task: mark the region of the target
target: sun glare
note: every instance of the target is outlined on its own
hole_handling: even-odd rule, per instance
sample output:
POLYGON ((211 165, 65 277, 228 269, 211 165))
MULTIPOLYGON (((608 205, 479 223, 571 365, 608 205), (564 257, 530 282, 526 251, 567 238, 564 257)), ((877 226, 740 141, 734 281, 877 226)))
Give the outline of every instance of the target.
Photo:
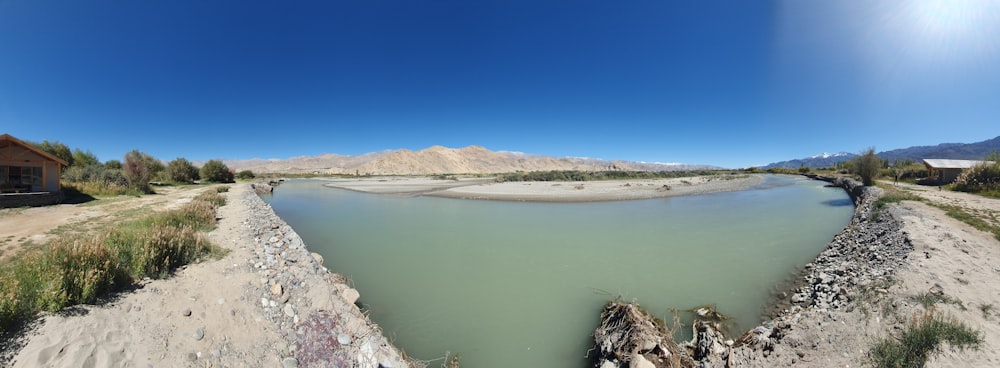
POLYGON ((919 0, 915 1, 900 1, 893 17, 899 22, 897 39, 909 54, 935 64, 942 62, 963 64, 993 57, 997 54, 1000 34, 1000 2, 989 0, 919 0))

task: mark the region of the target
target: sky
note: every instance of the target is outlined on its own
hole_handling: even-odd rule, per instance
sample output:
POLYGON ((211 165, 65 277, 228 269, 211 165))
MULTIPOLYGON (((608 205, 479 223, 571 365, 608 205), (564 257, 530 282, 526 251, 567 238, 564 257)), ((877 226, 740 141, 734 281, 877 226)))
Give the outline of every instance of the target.
POLYGON ((421 149, 434 145, 457 148, 471 145, 545 155, 747 167, 827 152, 893 149, 950 142, 971 143, 1000 136, 1000 2, 987 0, 837 1, 544 1, 331 0, 317 1, 102 1, 0 0, 0 131, 28 141, 58 141, 96 154, 100 160, 119 159, 134 148, 164 160, 283 158, 331 153, 358 154, 389 149, 421 149))

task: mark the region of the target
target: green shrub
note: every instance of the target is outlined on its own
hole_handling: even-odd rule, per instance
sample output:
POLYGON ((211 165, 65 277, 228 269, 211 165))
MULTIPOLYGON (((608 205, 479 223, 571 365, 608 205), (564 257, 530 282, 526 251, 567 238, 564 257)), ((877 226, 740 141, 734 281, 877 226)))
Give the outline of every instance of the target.
POLYGON ((98 165, 74 166, 69 168, 62 173, 63 185, 65 188, 89 195, 110 195, 141 194, 141 191, 130 192, 128 182, 121 169, 113 169, 104 165, 96 164, 98 165))
POLYGON ((869 357, 874 365, 881 368, 912 367, 923 367, 930 356, 935 353, 940 352, 942 342, 947 341, 951 347, 961 349, 969 348, 978 349, 982 344, 984 340, 981 332, 972 329, 964 324, 936 315, 932 312, 927 312, 920 316, 914 316, 899 338, 888 337, 878 341, 870 348, 869 357))
POLYGON ((1000 153, 993 152, 985 158, 984 162, 971 168, 964 170, 954 182, 954 189, 960 191, 977 193, 982 192, 1000 192, 1000 153))
POLYGON ((227 183, 234 182, 234 175, 226 165, 221 160, 210 160, 204 164, 200 170, 200 175, 202 179, 210 182, 227 183))
POLYGON ((72 151, 73 162, 72 166, 83 166, 100 165, 100 162, 94 154, 90 150, 84 151, 78 148, 77 148, 72 151))
POLYGON ((0 333, 4 332, 14 321, 28 317, 40 311, 57 311, 70 305, 93 302, 102 295, 119 289, 145 277, 164 277, 178 267, 211 256, 222 256, 225 251, 208 243, 198 230, 208 230, 215 224, 217 207, 225 203, 225 199, 216 191, 205 191, 189 203, 178 209, 155 214, 142 219, 112 226, 90 238, 68 237, 55 241, 48 247, 28 253, 10 262, 0 265, 0 333))
POLYGON ((247 180, 255 178, 257 176, 250 170, 241 170, 243 171, 239 171, 236 175, 236 178, 244 180, 247 180))
POLYGON ((856 157, 852 166, 854 170, 853 172, 859 176, 865 186, 869 186, 874 185, 874 181, 882 167, 883 162, 875 154, 875 149, 872 147, 862 152, 860 156, 856 157))
POLYGON ((172 182, 189 184, 199 179, 199 169, 187 160, 184 158, 177 158, 169 162, 164 170, 164 175, 167 180, 172 182))

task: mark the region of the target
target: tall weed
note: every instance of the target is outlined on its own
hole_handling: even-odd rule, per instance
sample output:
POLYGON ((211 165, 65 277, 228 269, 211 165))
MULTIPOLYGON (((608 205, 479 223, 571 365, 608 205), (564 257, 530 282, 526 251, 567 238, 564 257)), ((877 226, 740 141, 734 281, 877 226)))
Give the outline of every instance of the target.
POLYGON ((17 320, 29 317, 40 311, 56 311, 75 304, 92 303, 103 295, 120 289, 144 277, 159 278, 165 277, 178 267, 209 257, 218 257, 225 254, 224 250, 209 243, 200 231, 210 230, 215 224, 217 207, 225 203, 225 198, 215 191, 207 191, 181 208, 152 215, 142 219, 114 225, 89 238, 63 238, 50 243, 48 247, 27 253, 19 259, 0 266, 0 333, 17 320))

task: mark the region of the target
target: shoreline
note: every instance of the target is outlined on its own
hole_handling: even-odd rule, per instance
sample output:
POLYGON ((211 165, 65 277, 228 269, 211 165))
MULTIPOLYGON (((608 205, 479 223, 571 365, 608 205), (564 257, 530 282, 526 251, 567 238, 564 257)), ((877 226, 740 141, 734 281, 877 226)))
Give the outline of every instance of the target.
POLYGON ((664 179, 635 179, 587 181, 544 182, 540 181, 520 182, 496 182, 492 179, 437 180, 424 177, 406 178, 395 177, 356 179, 331 179, 323 186, 366 193, 402 196, 426 196, 457 199, 563 203, 635 200, 706 194, 744 190, 765 181, 764 176, 759 174, 729 176, 700 176, 664 179))
MULTIPOLYGON (((651 361, 673 367, 803 367, 870 366, 870 350, 878 340, 895 339, 917 321, 932 315, 969 326, 983 337, 983 347, 973 350, 958 350, 942 346, 938 353, 928 356, 927 367, 974 366, 995 366, 1000 364, 1000 326, 996 322, 1000 315, 991 310, 1000 303, 1000 286, 993 282, 996 276, 995 260, 1000 259, 1000 243, 989 233, 977 230, 924 203, 908 201, 875 209, 875 202, 883 193, 881 188, 863 186, 852 179, 812 175, 811 179, 822 180, 845 189, 856 203, 855 213, 849 224, 828 243, 827 247, 808 263, 768 309, 774 313, 759 325, 738 336, 725 336, 717 317, 709 310, 692 324, 692 340, 675 342, 671 332, 646 330, 636 336, 630 331, 642 331, 642 325, 658 325, 656 318, 644 312, 622 319, 620 310, 642 308, 632 303, 610 302, 602 312, 600 327, 594 333, 597 366, 604 368, 638 366, 656 366, 651 361), (921 296, 935 298, 929 302, 921 300, 921 296)), ((1000 200, 977 198, 979 208, 1000 213, 1000 200)), ((931 191, 935 195, 953 199, 962 195, 931 191)))
POLYGON ((420 362, 411 361, 387 339, 358 306, 359 292, 351 287, 347 278, 324 268, 322 257, 309 251, 305 243, 256 193, 250 184, 235 184, 226 195, 227 203, 217 211, 218 225, 205 235, 211 242, 230 251, 224 258, 185 265, 169 277, 142 281, 134 287, 106 298, 96 305, 78 305, 56 313, 42 313, 13 336, 11 350, 0 349, 6 362, 0 360, 0 366, 24 367, 131 366, 173 367, 224 366, 247 366, 308 367, 327 364, 362 367, 423 367, 420 362))

